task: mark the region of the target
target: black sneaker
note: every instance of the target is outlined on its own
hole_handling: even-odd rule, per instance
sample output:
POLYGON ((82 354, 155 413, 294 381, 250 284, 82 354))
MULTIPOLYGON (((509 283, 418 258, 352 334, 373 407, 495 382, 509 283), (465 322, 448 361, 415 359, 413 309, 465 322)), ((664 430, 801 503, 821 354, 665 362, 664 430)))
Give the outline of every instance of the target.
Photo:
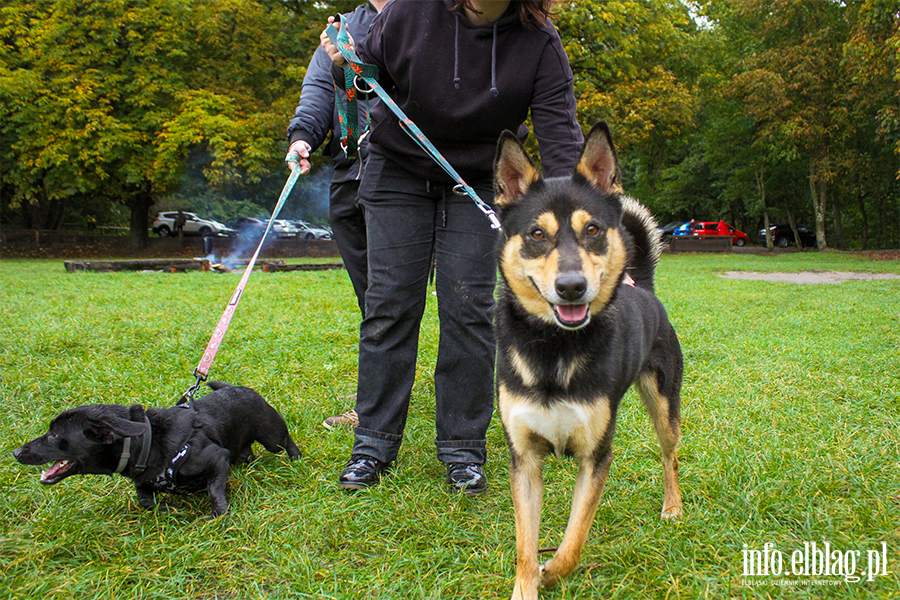
POLYGON ((386 463, 367 455, 358 454, 352 456, 345 466, 339 478, 339 487, 348 490, 357 490, 369 487, 379 482, 382 473, 390 467, 390 463, 386 463))
POLYGON ((447 465, 447 483, 452 486, 458 491, 463 493, 468 496, 472 496, 483 493, 486 489, 487 483, 487 479, 482 465, 474 463, 451 463, 447 465))

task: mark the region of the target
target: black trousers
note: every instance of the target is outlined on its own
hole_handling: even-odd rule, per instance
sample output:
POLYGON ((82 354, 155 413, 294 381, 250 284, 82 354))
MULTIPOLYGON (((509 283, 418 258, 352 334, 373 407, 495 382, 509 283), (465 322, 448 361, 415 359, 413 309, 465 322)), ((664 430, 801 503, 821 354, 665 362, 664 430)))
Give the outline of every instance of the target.
MULTIPOLYGON (((438 459, 445 463, 468 462, 483 464, 486 460, 486 432, 493 412, 494 344, 491 316, 496 279, 495 248, 496 235, 487 219, 470 198, 454 195, 451 185, 435 186, 380 155, 370 152, 359 194, 366 216, 368 251, 368 286, 365 297, 365 314, 360 333, 358 387, 356 408, 359 418, 353 453, 369 455, 386 462, 394 461, 400 448, 416 371, 420 325, 425 306, 429 275, 434 263, 439 322, 439 343, 434 379, 436 402, 436 442, 438 459)), ((490 181, 469 182, 486 202, 491 202, 493 194, 490 181)))
POLYGON ((332 228, 334 238, 357 297, 361 315, 364 316, 364 298, 367 285, 367 252, 366 227, 363 209, 358 203, 358 193, 360 182, 357 178, 339 182, 332 182, 330 190, 330 198, 329 221, 332 228))

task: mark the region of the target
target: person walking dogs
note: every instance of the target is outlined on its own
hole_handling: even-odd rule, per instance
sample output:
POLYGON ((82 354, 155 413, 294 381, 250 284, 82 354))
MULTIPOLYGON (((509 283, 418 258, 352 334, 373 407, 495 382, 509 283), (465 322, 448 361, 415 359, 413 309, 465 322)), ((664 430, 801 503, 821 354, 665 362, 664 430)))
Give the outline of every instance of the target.
MULTIPOLYGON (((356 413, 360 416, 350 457, 339 477, 339 487, 353 491, 375 484, 398 456, 415 376, 419 330, 425 304, 429 274, 434 264, 440 335, 434 378, 437 458, 446 465, 448 485, 469 495, 485 491, 486 433, 493 412, 494 346, 491 315, 496 274, 494 251, 496 233, 473 201, 453 194, 454 181, 405 132, 383 102, 373 108, 368 159, 358 195, 366 215, 369 270, 365 317, 361 325, 356 413)), ((486 203, 493 204, 492 162, 501 131, 518 131, 530 113, 545 172, 549 177, 572 173, 584 138, 576 119, 572 72, 557 32, 549 20, 552 0, 394 0, 376 17, 365 39, 354 41, 360 60, 378 66, 380 84, 486 203)), ((343 58, 323 31, 322 46, 335 63, 341 66, 343 58)))
MULTIPOLYGON (((290 146, 285 160, 291 170, 298 163, 304 176, 310 171, 309 155, 324 143, 330 132, 332 137, 327 149, 333 160, 334 168, 330 189, 329 220, 338 249, 353 286, 362 317, 365 316, 364 296, 367 285, 367 249, 364 213, 358 202, 358 191, 364 164, 368 152, 366 141, 361 141, 357 154, 347 155, 340 142, 339 108, 335 100, 334 81, 332 74, 333 63, 321 45, 316 50, 309 64, 301 89, 300 99, 287 130, 290 146)), ((371 0, 344 15, 351 35, 355 39, 362 39, 366 34, 374 18, 389 0, 371 0)), ((357 415, 353 410, 329 417, 322 424, 330 430, 339 424, 357 424, 357 415)), ((359 123, 365 123, 365 103, 359 102, 359 123)), ((369 102, 368 109, 379 101, 374 96, 369 102)))

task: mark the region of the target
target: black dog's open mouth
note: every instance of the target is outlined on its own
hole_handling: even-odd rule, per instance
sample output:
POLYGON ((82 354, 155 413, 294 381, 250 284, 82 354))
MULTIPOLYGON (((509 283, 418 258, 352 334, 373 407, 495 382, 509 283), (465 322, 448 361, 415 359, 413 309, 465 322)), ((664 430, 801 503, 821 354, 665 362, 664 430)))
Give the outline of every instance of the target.
POLYGON ((570 328, 577 328, 587 323, 589 316, 589 304, 570 304, 566 305, 556 304, 552 306, 557 320, 563 327, 570 328))
POLYGON ((75 463, 73 463, 68 460, 63 460, 57 462, 47 470, 42 472, 40 480, 41 484, 50 485, 57 483, 66 477, 75 466, 75 463))

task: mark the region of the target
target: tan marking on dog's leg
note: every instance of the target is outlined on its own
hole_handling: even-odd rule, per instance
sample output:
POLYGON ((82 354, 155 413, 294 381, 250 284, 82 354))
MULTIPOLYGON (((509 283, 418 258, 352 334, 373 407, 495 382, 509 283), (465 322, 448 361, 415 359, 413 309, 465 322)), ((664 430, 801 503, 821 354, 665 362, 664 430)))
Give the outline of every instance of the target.
POLYGON ((515 585, 511 600, 537 600, 540 577, 538 558, 539 533, 543 492, 542 469, 542 458, 535 452, 526 450, 527 454, 510 459, 510 485, 514 507, 516 526, 517 558, 515 585))
POLYGON ((656 376, 648 373, 640 376, 636 383, 642 401, 652 420, 660 444, 662 456, 664 495, 663 506, 661 516, 666 519, 683 515, 683 509, 678 476, 678 470, 677 447, 681 436, 680 423, 669 418, 669 406, 668 399, 662 396, 659 392, 656 376))
POLYGON ((580 467, 573 496, 572 508, 562 543, 551 560, 544 564, 541 574, 541 582, 546 587, 551 587, 557 584, 560 579, 569 575, 577 566, 603 492, 613 455, 609 454, 596 466, 590 459, 584 460, 580 467))

